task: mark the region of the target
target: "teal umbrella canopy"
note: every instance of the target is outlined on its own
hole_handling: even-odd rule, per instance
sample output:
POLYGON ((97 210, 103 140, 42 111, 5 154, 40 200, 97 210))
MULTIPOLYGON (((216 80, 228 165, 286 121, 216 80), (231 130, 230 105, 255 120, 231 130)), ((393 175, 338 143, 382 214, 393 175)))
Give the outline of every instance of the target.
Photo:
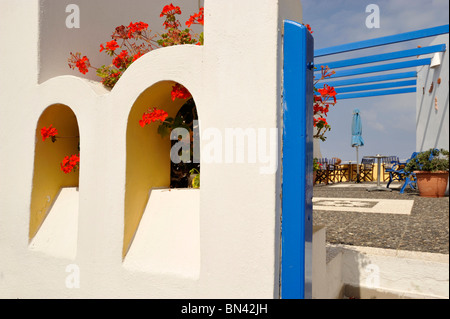
POLYGON ((352 138, 351 143, 352 147, 357 147, 364 146, 364 141, 362 137, 362 123, 359 109, 354 109, 353 113, 352 126, 352 138))
MULTIPOLYGON (((352 124, 352 138, 351 143, 352 147, 356 147, 356 163, 358 164, 359 163, 359 159, 358 152, 359 147, 364 145, 364 141, 362 137, 362 123, 359 109, 354 109, 353 113, 352 124)), ((359 165, 357 165, 357 176, 356 182, 360 184, 360 180, 359 165)))

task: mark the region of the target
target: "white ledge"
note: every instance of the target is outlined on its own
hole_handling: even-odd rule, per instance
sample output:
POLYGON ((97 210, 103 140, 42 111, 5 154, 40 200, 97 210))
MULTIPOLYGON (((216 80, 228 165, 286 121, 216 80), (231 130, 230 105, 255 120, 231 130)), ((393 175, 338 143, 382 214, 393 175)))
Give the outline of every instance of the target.
POLYGON ((39 230, 32 240, 29 246, 30 250, 41 252, 52 256, 74 260, 77 252, 78 215, 79 201, 79 191, 74 187, 69 188, 62 188, 51 209, 41 226, 39 230))
POLYGON ((200 271, 200 242, 199 207, 200 191, 196 189, 153 189, 133 241, 122 265, 128 270, 158 274, 171 275, 193 279, 198 279, 200 271))

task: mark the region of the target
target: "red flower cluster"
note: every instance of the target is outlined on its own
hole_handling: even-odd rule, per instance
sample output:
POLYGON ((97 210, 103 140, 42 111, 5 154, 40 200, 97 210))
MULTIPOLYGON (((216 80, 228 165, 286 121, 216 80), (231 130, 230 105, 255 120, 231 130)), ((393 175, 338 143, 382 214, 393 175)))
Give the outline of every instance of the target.
POLYGON ((314 104, 314 114, 320 113, 326 116, 329 111, 330 104, 323 104, 320 96, 315 96, 314 98, 315 102, 320 102, 314 104))
POLYGON ((91 66, 90 63, 89 59, 85 56, 84 55, 81 59, 81 53, 77 52, 78 53, 74 54, 71 51, 70 55, 70 58, 68 59, 69 67, 74 70, 76 66, 82 74, 86 74, 88 72, 88 68, 91 66))
POLYGON ((136 61, 138 59, 145 54, 141 52, 139 52, 133 56, 132 62, 136 61))
MULTIPOLYGON (((337 93, 333 87, 326 84, 324 84, 322 88, 317 88, 316 86, 318 82, 332 76, 336 73, 330 70, 328 66, 321 66, 321 75, 320 79, 314 79, 314 92, 319 94, 314 94, 314 100, 313 109, 314 113, 313 120, 314 126, 316 129, 314 134, 314 138, 319 138, 323 141, 326 141, 325 133, 330 130, 331 130, 331 126, 327 122, 326 118, 328 114, 330 106, 336 104, 336 97, 337 93), (329 99, 333 99, 332 101, 329 99)), ((309 25, 305 25, 311 33, 312 33, 309 25)))
POLYGON ((311 34, 315 32, 313 30, 312 32, 311 26, 308 24, 304 25, 308 28, 307 29, 311 34))
POLYGON ((48 128, 44 127, 41 130, 42 139, 44 142, 47 138, 52 137, 52 140, 53 142, 55 137, 58 133, 57 129, 52 127, 52 125, 51 124, 48 128))
POLYGON ((159 121, 164 122, 168 116, 168 113, 163 110, 159 110, 155 108, 152 109, 154 110, 149 109, 146 113, 143 114, 142 118, 139 122, 140 126, 143 127, 148 124, 152 123, 159 120, 159 121))
MULTIPOLYGON (((115 50, 119 48, 119 46, 115 40, 113 40, 111 41, 106 43, 106 49, 109 50, 110 52, 114 52, 115 50)), ((102 43, 100 46, 100 52, 102 52, 105 48, 102 43)))
POLYGON ((72 172, 70 171, 75 171, 78 167, 80 160, 80 159, 79 155, 71 155, 70 157, 68 156, 64 157, 63 161, 60 163, 61 169, 65 174, 72 172))
POLYGON ((148 29, 148 24, 143 22, 140 22, 132 23, 132 21, 128 27, 129 29, 127 36, 128 35, 129 38, 133 38, 136 36, 141 35, 141 32, 148 29))
POLYGON ((318 92, 322 95, 320 96, 328 98, 331 97, 334 99, 334 103, 336 103, 336 94, 337 94, 334 88, 326 84, 325 83, 323 89, 318 89, 318 92))
POLYGON ((191 16, 190 17, 186 24, 189 28, 193 24, 197 24, 204 25, 204 7, 200 8, 199 12, 191 16))
POLYGON ((129 62, 130 62, 129 60, 128 51, 124 50, 123 50, 120 54, 115 57, 112 62, 114 66, 115 66, 119 69, 123 67, 126 67, 129 62))
POLYGON ((174 6, 172 3, 169 5, 164 6, 164 7, 160 15, 160 17, 166 16, 168 15, 181 14, 181 10, 179 6, 174 6))
POLYGON ((328 126, 327 120, 323 117, 318 117, 320 118, 314 118, 314 127, 322 128, 326 126, 328 126))
POLYGON ((172 88, 171 94, 172 98, 172 101, 176 101, 174 100, 178 98, 181 99, 187 99, 191 97, 191 93, 183 86, 182 85, 177 83, 172 88))
POLYGON ((182 25, 180 23, 175 17, 176 14, 181 14, 181 10, 179 6, 175 6, 171 3, 170 5, 166 5, 163 9, 160 15, 160 17, 162 17, 166 16, 166 19, 163 24, 166 30, 169 29, 176 29, 182 25))

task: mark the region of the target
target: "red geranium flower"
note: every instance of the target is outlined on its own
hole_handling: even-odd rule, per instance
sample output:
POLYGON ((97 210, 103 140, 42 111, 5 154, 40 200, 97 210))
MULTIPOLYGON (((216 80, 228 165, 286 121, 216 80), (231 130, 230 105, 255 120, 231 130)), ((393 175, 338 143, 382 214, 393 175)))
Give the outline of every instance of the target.
POLYGON ((323 96, 334 96, 338 93, 336 93, 334 87, 329 86, 326 84, 325 84, 323 89, 318 89, 318 92, 323 96))
POLYGON ((132 21, 128 27, 129 29, 127 36, 130 38, 134 38, 134 34, 140 34, 143 30, 147 30, 148 26, 149 25, 143 22, 140 22, 132 23, 132 21))
POLYGON ((168 113, 163 110, 158 110, 160 109, 153 108, 152 110, 150 109, 145 113, 143 114, 142 118, 139 122, 142 128, 143 127, 148 124, 158 121, 164 122, 168 116, 168 113))
POLYGON ((85 55, 83 58, 79 59, 76 63, 76 65, 81 73, 86 74, 88 72, 88 68, 90 65, 89 60, 85 55))
POLYGON ((189 28, 192 24, 197 24, 204 25, 204 7, 200 8, 199 12, 191 16, 190 17, 188 21, 187 20, 186 24, 189 28))
POLYGON ((127 62, 128 55, 128 51, 124 50, 118 55, 118 56, 113 59, 112 63, 118 68, 120 68, 126 66, 127 62))
POLYGON ((174 6, 172 3, 169 5, 164 6, 164 7, 160 15, 160 17, 164 17, 162 16, 167 15, 181 14, 181 10, 179 6, 174 6))
POLYGON ((68 60, 69 67, 74 70, 76 66, 77 67, 81 73, 85 74, 88 72, 88 68, 91 66, 89 60, 85 55, 82 59, 81 57, 81 53, 77 52, 78 53, 74 54, 71 51, 70 56, 68 60))
POLYGON ((176 98, 182 99, 186 99, 191 97, 191 95, 189 91, 183 86, 182 85, 177 83, 172 88, 172 93, 171 91, 172 99, 174 102, 176 98))
POLYGON ((136 61, 138 59, 145 54, 141 52, 139 52, 133 56, 132 62, 136 61))
POLYGON ((111 41, 106 43, 106 46, 108 50, 114 51, 119 48, 119 46, 115 40, 113 40, 111 41))
POLYGON ((58 133, 57 129, 52 127, 52 125, 51 125, 47 128, 43 127, 41 130, 42 140, 45 141, 48 137, 52 137, 52 140, 54 140, 54 138, 58 133))
POLYGON ((61 168, 61 169, 65 174, 69 173, 77 168, 78 168, 79 162, 80 162, 80 158, 79 155, 71 155, 70 157, 68 156, 64 157, 64 158, 60 164, 61 168))

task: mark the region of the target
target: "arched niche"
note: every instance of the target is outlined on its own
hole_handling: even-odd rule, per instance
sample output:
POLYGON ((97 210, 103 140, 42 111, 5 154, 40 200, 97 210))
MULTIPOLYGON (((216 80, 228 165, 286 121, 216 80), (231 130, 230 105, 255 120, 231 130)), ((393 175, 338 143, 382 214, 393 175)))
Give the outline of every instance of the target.
POLYGON ((170 117, 175 117, 188 100, 182 99, 172 100, 171 94, 172 88, 176 83, 172 81, 161 81, 146 89, 138 98, 132 106, 128 119, 126 141, 126 188, 125 193, 123 257, 125 257, 133 240, 149 200, 151 190, 158 189, 169 189, 171 184, 171 176, 172 164, 170 156, 172 143, 170 136, 162 137, 158 132, 159 121, 142 127, 138 124, 144 113, 150 108, 162 109, 168 113, 170 117))
POLYGON ((61 163, 66 156, 75 155, 79 155, 79 141, 80 143, 78 122, 76 116, 70 107, 62 104, 55 104, 46 108, 39 118, 36 128, 35 137, 35 146, 33 179, 30 210, 29 237, 30 242, 35 237, 44 221, 50 211, 62 188, 79 186, 79 169, 68 173, 64 173, 61 168, 61 163), (43 141, 40 129, 49 127, 51 125, 59 131, 54 143, 50 137, 43 141))

